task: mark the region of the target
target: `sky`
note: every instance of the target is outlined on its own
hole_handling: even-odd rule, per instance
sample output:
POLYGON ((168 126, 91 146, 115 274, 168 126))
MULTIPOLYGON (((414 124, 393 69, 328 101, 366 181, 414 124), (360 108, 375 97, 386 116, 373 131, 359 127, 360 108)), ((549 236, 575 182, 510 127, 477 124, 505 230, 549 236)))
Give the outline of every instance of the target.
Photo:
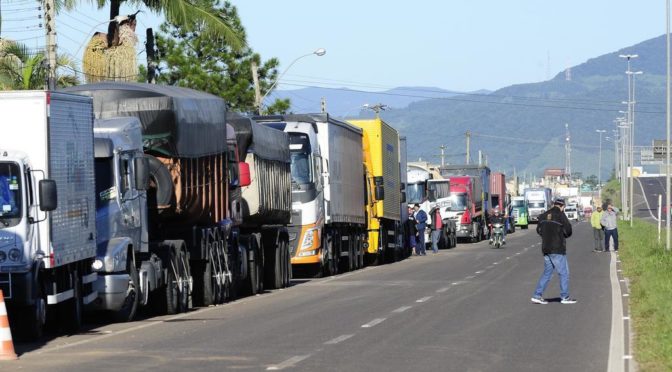
MULTIPOLYGON (((547 80, 567 67, 579 64, 591 58, 664 34, 665 30, 665 1, 603 0, 433 0, 400 1, 396 0, 349 0, 327 1, 301 0, 240 0, 231 2, 237 7, 248 36, 248 44, 265 59, 276 57, 281 61, 280 72, 286 72, 278 84, 278 89, 297 89, 308 86, 343 87, 375 91, 400 87, 435 87, 456 91, 493 90, 510 85, 547 80), (321 57, 313 55, 297 60, 290 69, 285 70, 298 57, 311 53, 320 47, 328 51, 321 57)), ((59 14, 56 19, 59 52, 71 54, 81 64, 83 47, 95 30, 105 32, 109 9, 96 10, 87 0, 76 10, 59 14)), ((36 0, 0 0, 3 20, 1 37, 23 40, 32 49, 45 45, 36 0)), ((138 61, 144 62, 144 27, 158 28, 162 17, 146 12, 138 15, 139 27, 138 61)), ((138 9, 123 6, 122 13, 131 13, 138 9)))

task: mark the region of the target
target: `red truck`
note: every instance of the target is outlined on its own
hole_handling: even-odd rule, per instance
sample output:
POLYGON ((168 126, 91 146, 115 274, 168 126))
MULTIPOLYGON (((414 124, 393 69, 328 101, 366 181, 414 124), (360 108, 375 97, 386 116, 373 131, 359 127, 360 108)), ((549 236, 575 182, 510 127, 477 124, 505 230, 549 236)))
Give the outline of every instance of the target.
POLYGON ((506 175, 500 172, 492 172, 490 179, 490 189, 492 208, 496 208, 507 217, 508 221, 507 226, 507 233, 513 233, 515 230, 515 224, 512 215, 509 210, 511 202, 506 190, 506 175))
POLYGON ((448 207, 448 215, 451 220, 455 221, 457 228, 456 234, 458 238, 468 238, 473 242, 477 242, 485 238, 487 231, 487 227, 485 217, 483 199, 484 194, 483 189, 483 185, 481 177, 475 176, 450 176, 450 204, 448 207))

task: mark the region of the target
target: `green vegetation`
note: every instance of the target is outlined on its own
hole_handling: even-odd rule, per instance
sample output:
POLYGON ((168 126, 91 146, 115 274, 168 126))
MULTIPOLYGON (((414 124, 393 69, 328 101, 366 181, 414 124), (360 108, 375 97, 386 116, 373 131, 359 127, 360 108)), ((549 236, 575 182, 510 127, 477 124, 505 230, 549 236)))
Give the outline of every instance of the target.
POLYGON ((627 223, 619 224, 619 229, 622 247, 620 253, 624 274, 630 281, 630 306, 634 332, 634 354, 642 371, 672 371, 672 310, 672 252, 665 252, 664 235, 660 244, 657 240, 657 229, 655 225, 635 219, 632 229, 627 223))
POLYGON ((606 200, 610 200, 616 208, 622 209, 620 204, 621 198, 621 186, 620 182, 616 179, 612 178, 606 183, 602 189, 601 195, 603 204, 606 200))

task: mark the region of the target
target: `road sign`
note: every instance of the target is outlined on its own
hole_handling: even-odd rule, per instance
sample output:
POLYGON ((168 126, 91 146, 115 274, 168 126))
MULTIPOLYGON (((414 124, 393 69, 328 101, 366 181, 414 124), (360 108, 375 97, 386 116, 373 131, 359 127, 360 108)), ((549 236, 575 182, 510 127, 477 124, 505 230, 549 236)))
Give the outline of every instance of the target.
POLYGON ((658 160, 662 160, 666 158, 667 143, 666 140, 654 140, 653 143, 653 152, 654 158, 658 160))
MULTIPOLYGON (((663 160, 662 158, 657 158, 655 154, 654 147, 642 147, 640 151, 641 158, 640 158, 642 166, 643 165, 657 165, 662 164, 663 160)), ((664 151, 662 156, 664 157, 664 151)))

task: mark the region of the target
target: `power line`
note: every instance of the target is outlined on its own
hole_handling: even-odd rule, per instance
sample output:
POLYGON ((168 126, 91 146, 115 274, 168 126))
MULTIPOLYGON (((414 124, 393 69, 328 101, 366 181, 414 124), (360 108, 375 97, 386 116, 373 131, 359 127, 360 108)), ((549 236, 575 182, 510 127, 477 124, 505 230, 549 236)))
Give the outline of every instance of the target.
MULTIPOLYGON (((462 102, 467 102, 485 104, 501 105, 508 106, 516 106, 538 108, 562 109, 573 110, 609 112, 614 112, 618 110, 618 108, 610 109, 590 107, 566 106, 539 105, 511 102, 483 101, 456 97, 436 97, 416 95, 392 93, 386 92, 378 92, 378 94, 389 96, 397 96, 415 98, 419 98, 431 100, 440 100, 462 102)), ((353 89, 326 87, 319 87, 323 89, 333 90, 354 92, 367 94, 371 94, 371 92, 353 89)), ((664 114, 664 111, 637 111, 641 114, 664 114)), ((316 86, 301 84, 282 83, 286 85, 304 87, 317 88, 316 86)))

